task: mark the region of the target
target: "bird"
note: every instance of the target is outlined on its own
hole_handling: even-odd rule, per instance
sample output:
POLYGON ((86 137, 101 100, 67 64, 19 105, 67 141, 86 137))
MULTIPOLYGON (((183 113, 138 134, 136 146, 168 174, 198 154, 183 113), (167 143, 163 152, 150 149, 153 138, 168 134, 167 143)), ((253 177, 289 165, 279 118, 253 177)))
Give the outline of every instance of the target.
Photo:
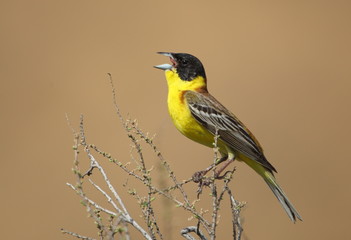
POLYGON ((183 135, 196 142, 209 147, 213 148, 215 136, 218 136, 217 144, 218 150, 222 157, 220 162, 226 160, 225 167, 235 160, 246 163, 251 168, 262 177, 280 203, 290 219, 295 223, 297 219, 302 220, 301 216, 292 204, 282 189, 278 184, 274 174, 276 170, 271 163, 269 163, 264 154, 261 145, 247 127, 231 112, 214 97, 209 92, 207 86, 207 80, 204 66, 198 58, 190 54, 184 53, 162 52, 156 53, 169 57, 171 64, 164 64, 153 66, 164 71, 168 87, 168 110, 174 125, 183 135))

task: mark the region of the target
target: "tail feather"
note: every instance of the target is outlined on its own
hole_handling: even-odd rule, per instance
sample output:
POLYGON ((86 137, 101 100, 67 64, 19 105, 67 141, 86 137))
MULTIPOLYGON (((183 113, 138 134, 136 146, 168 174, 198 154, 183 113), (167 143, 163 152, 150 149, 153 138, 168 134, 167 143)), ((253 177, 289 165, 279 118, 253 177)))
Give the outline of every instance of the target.
POLYGON ((283 207, 290 219, 295 223, 297 219, 301 220, 302 222, 302 218, 289 200, 284 192, 278 184, 273 174, 273 171, 267 168, 256 161, 253 160, 241 154, 240 156, 239 154, 239 159, 243 161, 253 169, 263 178, 283 207))
POLYGON ((265 181, 272 191, 281 204, 284 209, 291 220, 292 221, 295 223, 297 218, 302 221, 302 220, 301 216, 299 214, 287 197, 283 190, 281 188, 276 182, 275 178, 274 177, 271 173, 267 172, 266 171, 265 177, 263 177, 265 181))

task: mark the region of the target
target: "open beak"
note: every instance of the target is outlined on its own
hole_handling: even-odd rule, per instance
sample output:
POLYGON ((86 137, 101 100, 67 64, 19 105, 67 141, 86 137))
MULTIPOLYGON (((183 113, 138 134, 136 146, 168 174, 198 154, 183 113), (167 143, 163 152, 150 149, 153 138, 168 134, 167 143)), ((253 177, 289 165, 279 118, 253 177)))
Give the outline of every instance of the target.
POLYGON ((172 66, 171 64, 163 64, 154 66, 155 68, 163 70, 168 70, 172 69, 172 68, 177 66, 177 64, 173 56, 173 53, 167 52, 156 52, 159 54, 169 57, 171 62, 172 62, 172 66))

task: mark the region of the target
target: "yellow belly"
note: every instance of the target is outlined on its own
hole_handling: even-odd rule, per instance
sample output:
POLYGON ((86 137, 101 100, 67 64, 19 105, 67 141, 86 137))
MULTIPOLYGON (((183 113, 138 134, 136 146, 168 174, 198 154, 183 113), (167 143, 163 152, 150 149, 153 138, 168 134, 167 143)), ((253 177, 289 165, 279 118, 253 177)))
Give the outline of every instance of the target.
POLYGON ((192 116, 189 110, 186 106, 184 106, 180 108, 179 107, 175 109, 171 107, 169 108, 169 112, 171 116, 173 122, 177 129, 184 135, 192 140, 209 147, 213 147, 212 143, 214 142, 214 138, 212 134, 209 132, 196 121, 192 116))
MULTIPOLYGON (((187 104, 185 101, 183 103, 179 98, 168 98, 168 110, 174 124, 179 131, 185 136, 194 141, 209 147, 214 147, 214 135, 196 121, 194 117, 192 116, 187 104)), ((224 148, 223 144, 219 140, 218 147, 220 147, 220 151, 224 153, 224 148)))

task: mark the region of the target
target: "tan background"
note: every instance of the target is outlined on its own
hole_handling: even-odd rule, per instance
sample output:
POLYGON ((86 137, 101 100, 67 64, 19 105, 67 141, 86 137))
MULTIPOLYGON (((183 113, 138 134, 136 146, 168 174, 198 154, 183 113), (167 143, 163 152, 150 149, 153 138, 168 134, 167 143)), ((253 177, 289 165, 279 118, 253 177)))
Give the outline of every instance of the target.
MULTIPOLYGON (((90 141, 115 154, 122 161, 129 162, 128 141, 114 113, 107 73, 112 73, 117 86, 119 103, 123 113, 138 119, 143 129, 157 135, 156 142, 181 179, 188 178, 195 171, 207 166, 212 160, 212 151, 189 141, 179 134, 171 124, 166 107, 166 83, 162 72, 151 67, 168 61, 165 57, 154 54, 158 51, 188 52, 198 56, 205 65, 211 92, 246 123, 264 146, 267 157, 279 171, 278 179, 304 219, 303 223, 292 224, 264 183, 246 166, 239 164, 232 187, 238 199, 249 202, 243 213, 246 239, 345 239, 350 236, 351 194, 350 182, 351 86, 351 1, 214 1, 132 1, 38 1, 13 1, 0 2, 0 66, 1 198, 0 239, 68 239, 58 231, 62 227, 92 236, 96 231, 76 195, 65 186, 66 181, 73 181, 71 170, 73 157, 71 133, 66 123, 65 112, 77 127, 80 112, 85 115, 87 131, 90 141)), ((179 239, 179 228, 195 223, 187 223, 188 214, 178 218, 173 208, 172 239, 179 239)), ((224 226, 218 239, 230 239, 230 224, 224 216, 221 220, 224 226)), ((121 185, 127 178, 112 168, 111 174, 117 172, 113 182, 125 192, 121 185)), ((139 213, 136 207, 132 213, 137 220, 139 213)))

